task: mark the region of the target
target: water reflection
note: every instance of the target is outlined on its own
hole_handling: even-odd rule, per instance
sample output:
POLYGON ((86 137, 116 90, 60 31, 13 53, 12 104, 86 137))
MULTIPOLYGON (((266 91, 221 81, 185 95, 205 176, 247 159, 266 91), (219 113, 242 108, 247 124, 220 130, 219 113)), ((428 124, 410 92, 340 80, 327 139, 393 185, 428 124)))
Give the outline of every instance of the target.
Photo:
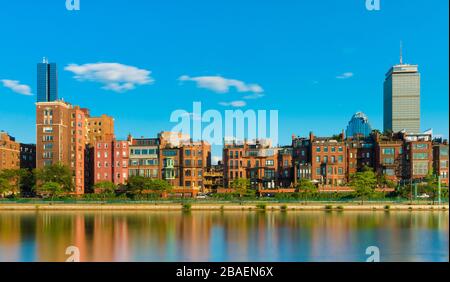
POLYGON ((449 223, 448 212, 298 212, 194 212, 188 213, 170 212, 21 212, 0 212, 0 261, 65 261, 68 257, 65 253, 66 247, 75 246, 79 248, 81 261, 366 261, 365 249, 369 246, 377 246, 381 249, 381 261, 449 261, 449 223))

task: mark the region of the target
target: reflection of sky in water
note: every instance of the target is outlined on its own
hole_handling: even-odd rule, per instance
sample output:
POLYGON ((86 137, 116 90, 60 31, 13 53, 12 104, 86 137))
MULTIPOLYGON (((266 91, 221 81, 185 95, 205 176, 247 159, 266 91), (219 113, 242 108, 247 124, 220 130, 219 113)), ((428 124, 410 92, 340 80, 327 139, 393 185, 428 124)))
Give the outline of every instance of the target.
POLYGON ((366 261, 365 249, 370 246, 379 246, 382 261, 449 261, 449 221, 448 212, 322 212, 223 212, 193 212, 189 213, 173 212, 73 212, 1 212, 0 217, 0 261, 64 261, 67 257, 64 252, 68 246, 75 245, 81 250, 81 261, 277 261, 366 261))

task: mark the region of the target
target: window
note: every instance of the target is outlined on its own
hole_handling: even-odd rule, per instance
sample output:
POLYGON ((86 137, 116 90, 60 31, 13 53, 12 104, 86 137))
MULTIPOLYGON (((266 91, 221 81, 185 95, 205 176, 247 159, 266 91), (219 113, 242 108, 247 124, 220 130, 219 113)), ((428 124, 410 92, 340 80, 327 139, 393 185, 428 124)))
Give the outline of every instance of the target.
POLYGON ((413 144, 413 149, 428 149, 428 144, 413 144))
POLYGON ((197 164, 199 165, 197 166, 202 166, 203 164, 202 160, 198 160, 197 164))
POLYGON ((423 175, 427 175, 428 173, 428 162, 415 162, 413 165, 413 175, 418 175, 422 176, 423 175))
POLYGON ((331 152, 336 152, 336 147, 332 147, 331 150, 331 152))
POLYGON ((266 166, 274 166, 274 160, 266 160, 266 166))
POLYGON ((393 148, 384 148, 383 150, 382 148, 382 153, 385 155, 394 155, 395 151, 395 149, 393 148))
POLYGON ((339 175, 343 175, 343 168, 339 167, 338 169, 338 173, 339 175))
POLYGON ((393 165, 394 163, 394 158, 384 158, 383 160, 383 164, 386 165, 393 165))
POLYGON ((316 162, 319 163, 320 163, 321 159, 320 156, 317 156, 316 158, 316 162))
POLYGON ((328 152, 328 147, 326 145, 324 148, 324 152, 328 152))
POLYGON ((53 148, 53 144, 51 143, 46 143, 48 144, 44 144, 44 150, 52 150, 53 148))
POLYGON ((338 150, 339 152, 343 152, 343 147, 339 147, 338 150))
POLYGON ((191 166, 191 162, 192 164, 191 160, 185 160, 185 165, 187 166, 191 166))
POLYGON ((51 127, 44 127, 43 130, 44 133, 53 133, 53 128, 51 127))
POLYGON ((448 156, 448 147, 446 148, 440 148, 440 156, 448 156))
POLYGON ((424 160, 428 159, 428 154, 426 153, 414 153, 413 155, 413 159, 418 160, 424 160))
POLYGON ((163 153, 164 156, 168 157, 172 157, 177 155, 177 151, 175 150, 164 150, 163 153))
POLYGON ((343 156, 338 156, 338 163, 342 163, 343 161, 343 156))
POLYGON ((191 150, 185 150, 185 155, 187 156, 191 156, 191 150))
POLYGON ((320 147, 316 147, 316 152, 321 152, 321 148, 320 147))
POLYGON ((394 176, 395 174, 395 170, 391 168, 386 168, 388 169, 384 169, 384 174, 388 176, 394 176))
POLYGON ((440 161, 440 166, 441 170, 443 168, 448 168, 448 161, 440 161))

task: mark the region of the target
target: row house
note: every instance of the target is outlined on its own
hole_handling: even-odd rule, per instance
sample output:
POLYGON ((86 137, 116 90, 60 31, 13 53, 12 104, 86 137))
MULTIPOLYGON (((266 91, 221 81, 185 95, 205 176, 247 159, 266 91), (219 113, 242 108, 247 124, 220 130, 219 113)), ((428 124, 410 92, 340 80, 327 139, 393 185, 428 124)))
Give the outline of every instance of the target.
POLYGON ((278 154, 279 148, 272 147, 270 141, 264 140, 246 141, 242 142, 226 142, 223 151, 224 177, 224 183, 226 187, 230 187, 230 183, 237 179, 249 179, 252 187, 259 189, 272 189, 278 187, 279 183, 279 161, 278 154))
POLYGON ((346 153, 347 148, 344 140, 344 136, 343 132, 338 138, 321 137, 317 137, 312 133, 310 133, 311 151, 311 178, 313 182, 329 186, 336 186, 345 184, 347 181, 347 151, 346 153))
POLYGON ((440 177, 440 181, 447 187, 449 183, 449 159, 448 152, 449 146, 447 140, 437 139, 433 141, 433 167, 434 173, 440 177))

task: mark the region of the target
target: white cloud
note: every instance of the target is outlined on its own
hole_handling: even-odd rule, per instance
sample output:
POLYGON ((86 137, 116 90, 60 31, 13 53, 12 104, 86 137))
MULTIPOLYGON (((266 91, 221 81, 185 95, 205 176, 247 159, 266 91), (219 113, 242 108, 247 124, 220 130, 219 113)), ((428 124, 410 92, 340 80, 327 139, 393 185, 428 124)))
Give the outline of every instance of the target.
POLYGON ((245 101, 237 100, 239 101, 225 102, 220 102, 219 104, 223 106, 241 107, 242 107, 246 106, 246 102, 245 101))
POLYGON ((11 80, 3 79, 1 81, 4 87, 11 89, 14 92, 22 95, 26 95, 30 96, 32 95, 30 86, 24 84, 20 84, 20 81, 15 80, 11 80))
POLYGON ((207 89, 219 93, 228 93, 230 90, 230 88, 235 88, 239 92, 247 92, 260 93, 264 92, 263 88, 257 84, 248 84, 242 81, 234 79, 230 79, 219 76, 209 76, 191 77, 187 75, 184 75, 179 78, 180 81, 192 81, 197 83, 197 87, 207 89))
POLYGON ((74 78, 80 81, 87 81, 98 82, 104 84, 103 89, 110 90, 116 92, 125 92, 136 88, 136 86, 141 85, 151 84, 155 81, 151 76, 151 71, 117 63, 95 63, 91 64, 83 64, 85 65, 70 64, 64 69, 75 74, 74 78))
POLYGON ((354 76, 354 73, 350 72, 346 72, 342 74, 341 74, 336 77, 338 79, 346 79, 350 78, 354 76))

